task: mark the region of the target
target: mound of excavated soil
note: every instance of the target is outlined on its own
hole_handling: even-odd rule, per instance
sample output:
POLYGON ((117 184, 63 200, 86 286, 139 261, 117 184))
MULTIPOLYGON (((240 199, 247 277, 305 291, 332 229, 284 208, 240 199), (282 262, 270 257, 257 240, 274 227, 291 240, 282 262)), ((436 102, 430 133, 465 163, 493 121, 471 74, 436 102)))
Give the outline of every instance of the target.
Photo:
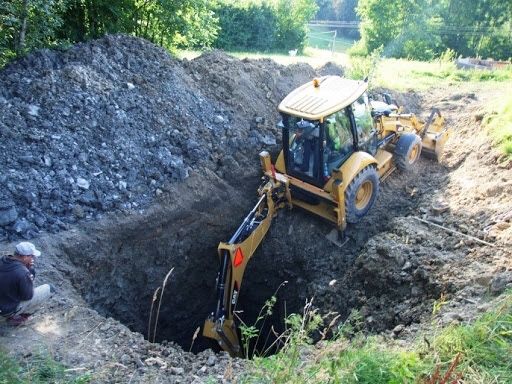
MULTIPOLYGON (((0 343, 23 359, 41 348, 49 350, 56 359, 82 372, 91 372, 97 382, 230 382, 243 373, 243 362, 211 351, 198 331, 214 306, 214 289, 218 263, 216 245, 230 235, 253 205, 259 180, 258 152, 265 147, 275 153, 279 147, 276 106, 286 93, 316 75, 342 71, 332 64, 316 71, 304 64, 284 67, 267 60, 237 60, 215 50, 191 61, 178 61, 148 42, 124 36, 112 36, 76 46, 66 52, 40 51, 0 71, 0 136, 7 150, 0 153, 0 238, 12 240, 42 235, 35 241, 44 253, 38 261, 38 281, 56 284, 59 293, 25 326, 15 330, 0 326, 0 343), (163 297, 155 344, 145 341, 153 294, 170 269, 174 267, 163 297)), ((461 85, 454 90, 437 89, 424 93, 402 94, 388 90, 407 109, 426 116, 432 106, 439 106, 453 132, 441 164, 422 158, 411 173, 395 173, 384 181, 374 209, 359 223, 348 228, 348 242, 340 248, 325 239, 332 226, 297 209, 280 211, 266 238, 248 266, 237 307, 239 317, 248 324, 253 324, 266 300, 280 287, 270 324, 277 331, 290 312, 301 312, 307 299, 323 312, 336 311, 343 322, 353 309, 359 313, 356 329, 407 339, 436 321, 442 324, 468 321, 487 308, 488 292, 496 296, 512 285, 511 255, 512 207, 509 161, 493 149, 480 124, 481 109, 492 97, 508 91, 505 85, 488 92, 461 85), (450 208, 441 214, 431 208, 440 200, 450 208), (438 313, 432 317, 434 300, 438 313), (492 243, 486 246, 474 238, 492 243)), ((271 332, 265 329, 260 339, 268 342, 271 332)), ((3 240, 1 251, 13 246, 3 240)))
POLYGON ((157 196, 168 191, 170 183, 184 180, 193 172, 209 169, 224 177, 235 167, 252 166, 259 149, 276 145, 276 103, 290 90, 314 76, 316 72, 306 64, 287 68, 268 60, 243 62, 219 52, 212 52, 190 62, 178 62, 162 49, 144 40, 123 36, 109 36, 102 39, 78 45, 64 52, 42 50, 10 65, 0 72, 0 138, 5 149, 0 155, 0 240, 30 239, 43 230, 57 232, 82 219, 98 218, 110 211, 146 208, 157 196))
MULTIPOLYGON (((216 269, 215 248, 218 242, 234 228, 251 203, 259 173, 258 152, 264 148, 274 152, 278 149, 277 104, 289 91, 318 74, 306 65, 284 67, 268 60, 240 61, 215 50, 192 61, 176 61, 165 51, 145 41, 125 36, 109 36, 102 39, 78 45, 64 52, 43 50, 11 64, 0 72, 0 136, 5 150, 0 153, 0 242, 43 236, 36 242, 44 249, 44 257, 38 264, 38 280, 51 281, 59 288, 59 293, 35 321, 14 334, 3 334, 5 345, 32 338, 40 340, 67 364, 83 364, 111 375, 109 368, 114 361, 125 366, 138 365, 143 376, 161 369, 166 375, 189 378, 192 371, 202 376, 222 374, 227 361, 226 357, 188 357, 172 344, 151 346, 118 322, 100 317, 89 305, 104 315, 113 315, 135 330, 145 334, 152 293, 172 265, 176 267, 174 280, 180 287, 180 294, 171 293, 162 309, 158 340, 176 340, 187 348, 197 325, 209 314, 204 299, 213 289, 216 269), (166 357, 167 363, 153 359, 166 357), (115 215, 120 211, 131 214, 115 215)), ((319 74, 342 73, 340 68, 331 64, 319 70, 319 74)), ((21 343, 18 353, 30 352, 31 344, 21 343)), ((8 243, 2 243, 2 251, 10 251, 8 243)))

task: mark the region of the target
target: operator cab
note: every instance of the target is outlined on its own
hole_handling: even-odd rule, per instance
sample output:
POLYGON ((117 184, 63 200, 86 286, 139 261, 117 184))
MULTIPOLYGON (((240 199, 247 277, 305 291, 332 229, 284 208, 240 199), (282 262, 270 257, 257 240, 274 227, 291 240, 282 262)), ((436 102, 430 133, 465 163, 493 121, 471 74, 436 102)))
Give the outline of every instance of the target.
POLYGON ((367 95, 364 93, 349 105, 320 119, 307 119, 282 112, 283 150, 286 172, 291 176, 319 187, 323 187, 332 175, 333 170, 337 169, 356 151, 365 151, 374 155, 377 148, 377 137, 367 95))

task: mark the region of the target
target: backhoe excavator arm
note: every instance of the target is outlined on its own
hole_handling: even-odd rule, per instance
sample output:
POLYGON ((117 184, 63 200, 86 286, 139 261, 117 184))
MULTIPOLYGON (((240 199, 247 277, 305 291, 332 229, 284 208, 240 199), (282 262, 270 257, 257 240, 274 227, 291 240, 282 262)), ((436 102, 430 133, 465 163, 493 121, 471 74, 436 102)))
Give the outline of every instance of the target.
POLYGON ((220 259, 220 267, 216 282, 216 307, 205 322, 202 335, 216 340, 222 348, 233 356, 240 356, 241 350, 234 315, 243 277, 247 264, 266 234, 277 211, 281 208, 291 203, 288 181, 284 175, 274 173, 270 176, 266 175, 263 183, 258 190, 260 197, 257 203, 247 216, 231 238, 227 243, 221 242, 218 247, 218 251, 220 259))

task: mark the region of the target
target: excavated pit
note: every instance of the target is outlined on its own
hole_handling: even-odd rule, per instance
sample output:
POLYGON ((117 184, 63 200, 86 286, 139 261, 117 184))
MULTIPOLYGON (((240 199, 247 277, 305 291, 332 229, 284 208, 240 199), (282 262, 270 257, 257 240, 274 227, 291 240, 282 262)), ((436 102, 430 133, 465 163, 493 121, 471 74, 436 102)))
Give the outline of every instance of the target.
MULTIPOLYGON (((113 36, 78 46, 63 54, 40 52, 22 62, 31 71, 6 70, 2 85, 6 96, 17 108, 6 108, 6 117, 19 131, 11 136, 22 139, 35 118, 41 120, 29 139, 31 156, 18 159, 15 151, 4 159, 4 164, 30 163, 34 170, 33 186, 29 186, 23 171, 13 175, 11 190, 27 190, 15 200, 21 216, 32 217, 39 227, 24 225, 28 235, 38 227, 57 232, 75 223, 80 231, 63 243, 61 253, 75 265, 69 275, 86 302, 99 313, 116 318, 145 337, 153 294, 171 268, 175 268, 165 289, 156 340, 173 340, 188 351, 194 334, 214 306, 214 286, 218 267, 217 244, 229 238, 256 200, 255 192, 259 179, 257 152, 263 149, 278 150, 279 139, 275 124, 277 103, 295 87, 311 79, 317 71, 303 64, 282 68, 269 60, 239 61, 216 51, 195 60, 179 62, 169 57, 166 52, 142 40, 121 36, 113 36), (50 95, 46 89, 47 82, 60 91, 50 95), (136 214, 134 210, 151 204, 151 208, 136 214), (156 195, 164 195, 166 200, 153 202, 156 195), (128 215, 113 213, 126 208, 128 215), (17 110, 36 111, 21 115, 17 110), (40 197, 31 191, 44 190, 40 197)), ((322 312, 337 311, 343 320, 353 308, 364 314, 366 329, 379 332, 400 323, 416 322, 429 299, 437 294, 437 289, 413 256, 422 250, 405 248, 393 238, 386 238, 388 232, 400 232, 400 223, 394 219, 409 215, 417 204, 406 192, 410 180, 425 187, 435 181, 431 170, 406 178, 401 176, 386 185, 370 215, 357 225, 349 228, 349 241, 341 250, 324 238, 333 227, 298 210, 281 212, 247 270, 238 306, 245 324, 253 324, 262 306, 284 281, 288 282, 280 291, 270 324, 278 331, 285 315, 302 311, 306 299, 314 298, 314 303, 322 312), (401 270, 408 261, 411 269, 401 270)), ((419 108, 420 99, 411 93, 405 98, 411 111, 419 108)), ((333 65, 318 69, 318 73, 341 73, 333 65)), ((13 140, 9 147, 27 149, 26 143, 13 140)), ((9 193, 3 205, 12 213, 13 202, 9 193)), ((194 344, 194 350, 205 348, 199 338, 194 344)))
MULTIPOLYGON (((162 282, 170 269, 174 268, 165 290, 160 312, 156 341, 174 341, 185 350, 200 351, 211 346, 210 341, 200 337, 192 343, 194 334, 214 307, 214 288, 218 266, 217 245, 234 231, 255 200, 256 183, 250 174, 238 190, 220 179, 201 180, 195 176, 172 195, 181 197, 154 207, 149 211, 90 229, 75 244, 71 243, 64 250, 80 271, 72 281, 89 305, 103 315, 112 317, 122 322, 132 330, 147 335, 149 314, 154 291, 162 282), (207 194, 198 187, 208 185, 207 194)), ((348 241, 341 249, 325 239, 332 226, 297 209, 281 212, 247 268, 237 309, 246 325, 254 324, 263 305, 283 282, 288 281, 279 290, 275 307, 262 332, 267 345, 272 341, 266 338, 271 326, 278 332, 283 329, 283 318, 292 313, 302 312, 306 300, 313 298, 313 303, 321 312, 336 311, 345 319, 353 309, 360 311, 366 320, 364 329, 377 332, 391 329, 398 324, 419 322, 421 315, 430 308, 432 298, 437 298, 441 290, 416 263, 406 279, 400 277, 404 263, 413 258, 416 251, 393 244, 392 239, 380 239, 381 234, 401 226, 395 222, 415 205, 406 199, 397 200, 407 180, 399 178, 385 184, 378 202, 370 214, 360 223, 351 227, 348 232, 348 241)))
MULTIPOLYGON (((269 60, 238 60, 215 51, 188 62, 171 59, 165 51, 139 39, 126 36, 108 36, 62 52, 42 50, 3 69, 0 84, 1 134, 7 150, 0 160, 4 169, 1 215, 16 213, 19 221, 1 228, 2 249, 10 252, 14 241, 32 238, 38 230, 43 235, 34 241, 45 253, 38 263, 38 281, 53 283, 58 292, 30 325, 0 335, 0 343, 23 358, 47 349, 62 363, 92 373, 101 382, 150 382, 163 375, 171 382, 188 382, 192 376, 208 379, 244 373, 242 362, 206 352, 193 357, 169 344, 149 345, 116 321, 102 318, 88 306, 146 335, 151 296, 170 268, 175 268, 166 289, 156 340, 174 340, 189 351, 193 333, 212 309, 214 281, 218 266, 216 248, 219 241, 227 239, 256 200, 255 191, 259 176, 254 170, 259 150, 279 147, 276 106, 292 89, 327 71, 317 71, 304 64, 282 67, 269 60), (153 207, 139 214, 132 213, 148 204, 153 207), (189 178, 184 170, 202 175, 189 178), (168 200, 155 202, 162 193, 168 200), (184 180, 185 188, 174 188, 184 180)), ((461 83, 453 87, 436 87, 424 92, 391 93, 406 110, 425 116, 432 106, 439 107, 453 132, 441 165, 421 160, 416 175, 395 175, 385 181, 376 206, 363 222, 349 228, 349 243, 341 250, 326 241, 330 226, 298 210, 281 214, 247 269, 238 308, 245 322, 251 325, 262 306, 284 280, 290 282, 280 290, 271 324, 278 328, 286 314, 302 310, 306 298, 323 311, 339 311, 341 322, 353 308, 359 311, 358 329, 411 340, 425 326, 472 320, 487 306, 488 293, 499 294, 510 280, 509 256, 510 242, 510 163, 492 146, 482 121, 482 110, 508 91, 505 86, 461 83), (482 247, 470 240, 420 223, 410 216, 422 217, 498 245, 494 248, 482 247), (430 208, 437 195, 450 203, 450 211, 434 218, 430 208), (441 297, 446 293, 449 303, 431 317, 433 300, 441 297)), ((209 345, 198 337, 193 352, 209 345)))

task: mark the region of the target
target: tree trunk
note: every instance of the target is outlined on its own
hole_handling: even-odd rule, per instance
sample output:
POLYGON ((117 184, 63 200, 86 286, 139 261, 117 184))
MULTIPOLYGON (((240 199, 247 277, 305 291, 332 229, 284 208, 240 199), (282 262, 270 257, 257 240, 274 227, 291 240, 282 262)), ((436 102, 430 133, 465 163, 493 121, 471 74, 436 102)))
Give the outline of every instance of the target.
POLYGON ((143 37, 146 39, 150 38, 149 37, 150 25, 151 25, 152 11, 150 10, 149 9, 145 16, 146 18, 146 23, 145 28, 143 33, 143 37))
POLYGON ((29 0, 23 0, 22 7, 21 19, 21 23, 19 32, 18 39, 16 46, 16 55, 19 56, 23 53, 25 48, 26 32, 27 28, 28 10, 29 0))
POLYGON ((132 24, 135 25, 134 31, 136 36, 140 37, 144 34, 142 29, 146 13, 147 13, 147 8, 151 0, 147 0, 137 7, 135 9, 131 17, 132 19, 132 24))

